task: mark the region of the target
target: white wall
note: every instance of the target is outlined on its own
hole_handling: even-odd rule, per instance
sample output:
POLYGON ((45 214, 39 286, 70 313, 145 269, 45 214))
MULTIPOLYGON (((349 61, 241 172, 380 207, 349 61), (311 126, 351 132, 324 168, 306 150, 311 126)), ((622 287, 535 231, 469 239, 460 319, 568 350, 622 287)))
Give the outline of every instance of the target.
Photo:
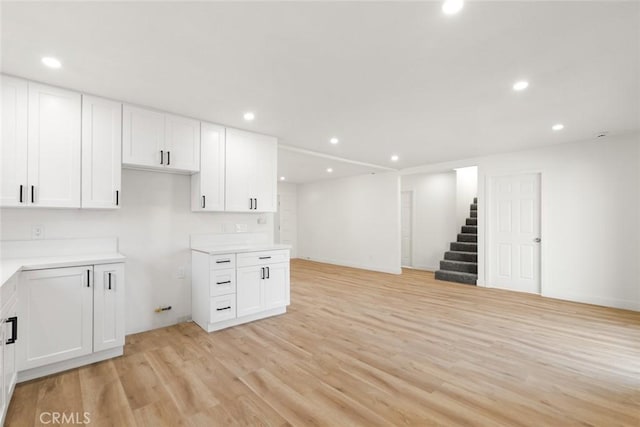
POLYGON ((399 175, 395 172, 372 175, 371 174, 298 185, 298 257, 341 265, 393 273, 401 273, 400 232, 400 190, 399 175))
MULTIPOLYGON (((412 261, 412 267, 420 269, 434 271, 439 269, 439 261, 443 259, 444 252, 448 250, 450 242, 455 241, 461 225, 456 218, 456 173, 452 171, 443 173, 408 175, 401 177, 401 191, 413 191, 412 261)), ((467 216, 469 207, 467 202, 467 216)))
POLYGON ((470 205, 473 201, 474 197, 477 197, 478 181, 478 169, 475 165, 470 167, 456 168, 456 215, 458 223, 461 225, 465 224, 465 220, 470 216, 470 205))
POLYGON ((30 239, 32 225, 44 225, 45 238, 118 237, 120 250, 127 257, 126 268, 127 287, 126 308, 126 332, 132 333, 169 325, 191 318, 191 299, 189 234, 201 233, 232 232, 237 224, 246 224, 248 231, 258 231, 273 235, 273 214, 192 213, 190 209, 190 176, 128 170, 122 170, 122 208, 118 210, 16 209, 1 209, 0 238, 4 240, 30 239), (153 310, 161 305, 171 305, 173 310, 156 315, 153 310), (178 279, 178 268, 184 268, 186 275, 184 279, 178 279), (258 225, 256 220, 261 217, 267 218, 267 225, 258 225))
POLYGON ((293 183, 278 182, 278 203, 279 201, 278 211, 274 216, 274 241, 278 243, 289 244, 292 246, 290 253, 291 258, 296 258, 298 245, 297 240, 297 230, 298 226, 297 215, 297 185, 293 183))

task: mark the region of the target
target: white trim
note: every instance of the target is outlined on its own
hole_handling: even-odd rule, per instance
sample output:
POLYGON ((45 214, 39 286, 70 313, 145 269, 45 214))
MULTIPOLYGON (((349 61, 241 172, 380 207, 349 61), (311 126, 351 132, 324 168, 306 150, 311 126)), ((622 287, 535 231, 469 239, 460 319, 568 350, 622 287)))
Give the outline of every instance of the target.
POLYGON ((209 332, 217 331, 223 329, 234 326, 278 315, 285 314, 287 309, 286 306, 284 306, 264 311, 250 315, 215 323, 209 323, 207 330, 209 332))
POLYGON ((374 168, 385 171, 391 171, 398 172, 398 169, 396 169, 369 163, 352 160, 340 157, 317 152, 313 151, 285 145, 279 144, 277 149, 280 149, 292 152, 333 160, 351 164, 370 168, 374 168))
POLYGON ((627 300, 603 297, 589 295, 579 294, 571 292, 557 291, 546 291, 541 294, 542 297, 569 301, 577 303, 590 304, 605 307, 610 307, 629 310, 640 311, 640 302, 627 300))
POLYGON ((50 364, 43 366, 25 370, 18 372, 17 381, 19 383, 26 381, 72 369, 123 355, 123 347, 117 347, 115 348, 106 350, 79 357, 50 364))

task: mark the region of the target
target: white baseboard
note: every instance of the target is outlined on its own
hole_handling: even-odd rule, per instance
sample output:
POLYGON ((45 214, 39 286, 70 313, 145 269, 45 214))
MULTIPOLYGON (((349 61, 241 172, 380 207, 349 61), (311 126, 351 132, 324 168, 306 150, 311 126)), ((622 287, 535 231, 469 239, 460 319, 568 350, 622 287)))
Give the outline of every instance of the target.
POLYGON ((347 267, 379 272, 399 275, 403 272, 400 267, 395 269, 383 268, 378 267, 380 266, 347 262, 339 260, 332 259, 318 258, 313 257, 299 256, 300 259, 329 264, 347 267))
POLYGON ((57 373, 82 366, 87 365, 123 355, 123 347, 118 347, 98 352, 68 360, 62 361, 39 367, 33 368, 18 372, 17 379, 18 383, 57 373))

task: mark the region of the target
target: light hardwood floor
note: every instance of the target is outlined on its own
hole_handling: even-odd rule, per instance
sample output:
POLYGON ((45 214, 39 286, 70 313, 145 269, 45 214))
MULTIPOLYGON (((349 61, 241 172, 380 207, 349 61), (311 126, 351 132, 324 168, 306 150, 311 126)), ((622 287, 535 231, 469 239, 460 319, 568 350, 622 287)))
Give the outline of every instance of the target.
POLYGON ((7 419, 7 426, 37 425, 42 411, 89 412, 92 425, 140 426, 321 425, 426 425, 593 426, 640 425, 640 313, 553 300, 530 295, 435 281, 431 273, 407 270, 398 276, 295 260, 292 264, 292 302, 288 314, 208 334, 191 322, 127 337, 125 356, 17 386, 7 419))

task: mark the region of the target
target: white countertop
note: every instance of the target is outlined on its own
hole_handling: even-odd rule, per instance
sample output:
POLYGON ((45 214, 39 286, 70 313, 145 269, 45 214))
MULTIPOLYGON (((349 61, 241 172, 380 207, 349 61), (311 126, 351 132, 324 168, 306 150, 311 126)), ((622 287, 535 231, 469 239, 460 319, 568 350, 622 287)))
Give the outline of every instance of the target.
POLYGON ((77 255, 51 256, 14 258, 8 258, 0 259, 0 286, 2 285, 16 273, 20 271, 41 269, 66 267, 124 262, 127 257, 117 252, 112 252, 108 253, 87 254, 77 255))
POLYGON ((234 244, 236 245, 195 245, 190 248, 193 250, 206 253, 211 255, 215 255, 231 253, 241 253, 275 250, 290 250, 292 245, 280 244, 272 244, 242 245, 234 244))

